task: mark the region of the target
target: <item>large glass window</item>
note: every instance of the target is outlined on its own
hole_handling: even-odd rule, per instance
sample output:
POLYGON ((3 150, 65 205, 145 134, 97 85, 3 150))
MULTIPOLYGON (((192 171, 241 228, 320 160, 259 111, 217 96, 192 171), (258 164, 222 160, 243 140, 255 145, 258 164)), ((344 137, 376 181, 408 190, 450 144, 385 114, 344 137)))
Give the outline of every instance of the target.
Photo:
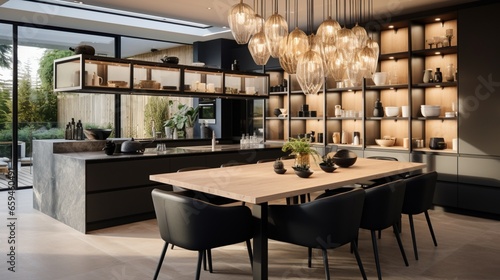
POLYGON ((19 131, 30 131, 34 138, 63 138, 65 125, 73 119, 82 121, 84 128, 89 127, 113 128, 115 113, 114 96, 110 95, 63 93, 54 94, 53 89, 53 60, 73 55, 73 49, 79 46, 88 45, 93 47, 97 56, 115 57, 115 39, 111 37, 27 27, 19 27, 19 105, 24 109, 19 111, 19 131))
POLYGON ((6 24, 0 24, 0 190, 8 188, 9 180, 7 176, 9 172, 16 163, 12 156, 12 151, 15 146, 13 142, 12 123, 12 111, 13 107, 12 98, 13 73, 12 66, 12 49, 13 45, 12 34, 13 26, 6 24))

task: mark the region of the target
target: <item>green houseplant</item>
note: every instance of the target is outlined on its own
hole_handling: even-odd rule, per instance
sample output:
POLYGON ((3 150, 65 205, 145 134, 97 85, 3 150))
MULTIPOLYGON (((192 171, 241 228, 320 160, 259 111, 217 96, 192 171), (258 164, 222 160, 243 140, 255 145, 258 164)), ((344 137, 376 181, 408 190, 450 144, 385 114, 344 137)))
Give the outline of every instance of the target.
MULTIPOLYGON (((196 120, 198 116, 199 107, 192 107, 185 104, 178 104, 176 112, 172 114, 172 115, 168 120, 164 122, 164 126, 172 128, 178 131, 183 131, 186 136, 186 131, 190 131, 191 133, 188 132, 187 134, 191 134, 189 138, 192 138, 192 133, 192 129, 196 120)), ((172 107, 173 101, 169 100, 169 106, 172 107)))
POLYGON ((290 138, 282 147, 282 151, 286 152, 289 151, 291 152, 290 155, 295 155, 296 159, 293 167, 296 171, 297 169, 304 170, 309 170, 310 164, 310 155, 312 155, 314 160, 317 160, 313 157, 318 155, 317 151, 311 147, 311 143, 309 138, 302 138, 290 138))
POLYGON ((333 172, 336 168, 333 154, 327 154, 322 157, 322 161, 319 165, 322 170, 328 173, 329 173, 333 172))

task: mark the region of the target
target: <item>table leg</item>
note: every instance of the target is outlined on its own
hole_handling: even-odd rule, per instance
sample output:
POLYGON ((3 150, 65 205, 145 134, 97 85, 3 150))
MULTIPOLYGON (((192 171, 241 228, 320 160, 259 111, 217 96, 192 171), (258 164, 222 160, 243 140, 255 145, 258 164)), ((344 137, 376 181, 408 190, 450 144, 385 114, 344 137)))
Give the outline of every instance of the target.
POLYGON ((253 239, 254 246, 253 247, 254 252, 253 275, 253 280, 261 280, 268 279, 268 248, 267 229, 268 207, 268 202, 260 204, 255 205, 253 210, 253 214, 257 219, 257 226, 256 233, 253 239))

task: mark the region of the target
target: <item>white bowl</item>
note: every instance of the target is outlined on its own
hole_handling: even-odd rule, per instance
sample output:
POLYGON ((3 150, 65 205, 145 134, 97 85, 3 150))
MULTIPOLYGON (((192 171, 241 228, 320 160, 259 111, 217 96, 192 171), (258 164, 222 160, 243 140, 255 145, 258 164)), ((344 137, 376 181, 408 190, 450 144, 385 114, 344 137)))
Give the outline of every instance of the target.
POLYGON ((384 139, 375 139, 376 143, 381 146, 384 147, 390 147, 394 145, 395 143, 396 138, 386 138, 384 139))
POLYGON ((281 114, 286 115, 287 113, 287 109, 285 108, 279 108, 279 109, 281 113, 281 114))
POLYGON ((387 77, 387 72, 375 72, 372 78, 375 84, 375 85, 379 86, 380 85, 385 85, 387 77))
POLYGON ((441 112, 441 108, 440 106, 430 105, 422 105, 421 108, 421 112, 424 117, 437 117, 439 116, 441 112))
POLYGON ((396 117, 398 116, 400 111, 400 107, 398 107, 388 106, 384 108, 385 114, 388 117, 396 117))

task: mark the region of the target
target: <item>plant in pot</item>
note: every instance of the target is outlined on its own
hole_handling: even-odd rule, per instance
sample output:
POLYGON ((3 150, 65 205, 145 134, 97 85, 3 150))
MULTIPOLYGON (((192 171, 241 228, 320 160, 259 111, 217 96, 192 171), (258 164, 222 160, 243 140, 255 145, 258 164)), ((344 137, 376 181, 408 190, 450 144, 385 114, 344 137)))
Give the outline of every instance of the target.
POLYGON ((316 160, 315 156, 319 156, 318 155, 317 151, 311 147, 311 143, 309 138, 304 137, 304 138, 298 137, 300 138, 291 138, 283 144, 282 151, 291 151, 290 155, 295 155, 296 158, 293 168, 298 176, 307 178, 313 173, 310 170, 310 157, 313 157, 314 160, 316 160))
MULTIPOLYGON (((198 106, 194 108, 185 104, 178 104, 176 112, 172 114, 172 115, 164 124, 165 127, 170 127, 174 129, 174 139, 176 135, 175 131, 179 132, 180 131, 184 132, 185 138, 193 138, 193 130, 194 124, 198 116, 199 107, 198 106)), ((169 105, 172 107, 173 101, 169 101, 169 105)))
POLYGON ((334 158, 332 154, 326 154, 326 155, 322 157, 322 161, 319 165, 322 170, 328 173, 330 173, 334 171, 336 169, 335 164, 334 158))
POLYGON ((273 165, 274 171, 278 174, 283 174, 287 171, 284 167, 284 165, 280 158, 276 159, 273 165))

